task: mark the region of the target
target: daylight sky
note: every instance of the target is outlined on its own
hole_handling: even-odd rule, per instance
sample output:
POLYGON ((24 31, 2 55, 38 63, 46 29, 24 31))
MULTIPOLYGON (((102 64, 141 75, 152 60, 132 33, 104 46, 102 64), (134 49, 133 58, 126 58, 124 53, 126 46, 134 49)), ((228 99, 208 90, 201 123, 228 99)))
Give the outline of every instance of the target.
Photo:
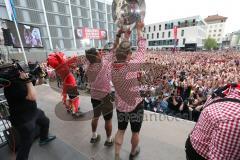
MULTIPOLYGON (((145 0, 146 4, 146 13, 145 22, 146 24, 157 23, 163 21, 194 16, 199 14, 202 18, 206 18, 209 14, 210 15, 218 14, 223 16, 228 17, 228 19, 226 23, 225 33, 229 33, 235 31, 240 30, 240 0, 145 0)), ((113 0, 109 0, 107 1, 111 1, 113 0)))

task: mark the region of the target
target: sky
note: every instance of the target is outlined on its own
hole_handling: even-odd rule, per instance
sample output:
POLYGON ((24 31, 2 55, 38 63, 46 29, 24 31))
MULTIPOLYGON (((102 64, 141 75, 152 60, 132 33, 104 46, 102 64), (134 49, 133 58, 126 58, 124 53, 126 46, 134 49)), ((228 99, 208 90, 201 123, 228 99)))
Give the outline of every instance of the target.
MULTIPOLYGON (((146 5, 146 9, 145 24, 149 24, 176 19, 181 18, 189 17, 199 15, 204 19, 205 18, 209 15, 213 15, 217 14, 223 16, 228 17, 226 24, 225 33, 230 33, 234 31, 240 30, 240 0, 145 0, 146 5)), ((107 1, 111 1, 113 0, 109 0, 107 1)))

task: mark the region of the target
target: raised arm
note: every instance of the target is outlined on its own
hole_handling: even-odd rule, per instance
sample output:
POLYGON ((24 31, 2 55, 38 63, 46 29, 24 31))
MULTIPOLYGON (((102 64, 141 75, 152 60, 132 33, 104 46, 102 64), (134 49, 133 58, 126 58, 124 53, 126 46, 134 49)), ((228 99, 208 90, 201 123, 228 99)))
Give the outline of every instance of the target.
POLYGON ((138 47, 135 59, 139 60, 138 61, 143 63, 144 61, 144 55, 146 48, 146 41, 143 37, 143 33, 142 32, 144 25, 144 23, 142 22, 138 22, 136 26, 137 32, 137 43, 138 47))

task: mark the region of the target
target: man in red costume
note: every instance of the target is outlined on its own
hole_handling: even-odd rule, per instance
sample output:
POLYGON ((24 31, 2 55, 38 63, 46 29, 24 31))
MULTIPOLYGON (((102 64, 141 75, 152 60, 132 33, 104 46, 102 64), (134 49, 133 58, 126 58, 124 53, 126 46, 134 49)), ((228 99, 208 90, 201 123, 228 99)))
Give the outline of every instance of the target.
POLYGON ((79 116, 79 98, 78 96, 79 94, 77 90, 77 86, 75 78, 71 72, 70 73, 70 68, 74 67, 73 65, 76 61, 76 57, 75 57, 68 59, 66 57, 63 52, 54 52, 50 54, 49 55, 47 61, 48 65, 55 69, 56 73, 61 79, 63 83, 63 87, 62 94, 63 98, 62 100, 68 110, 71 110, 73 115, 78 116, 79 116), (67 101, 67 94, 69 97, 69 101, 67 101))

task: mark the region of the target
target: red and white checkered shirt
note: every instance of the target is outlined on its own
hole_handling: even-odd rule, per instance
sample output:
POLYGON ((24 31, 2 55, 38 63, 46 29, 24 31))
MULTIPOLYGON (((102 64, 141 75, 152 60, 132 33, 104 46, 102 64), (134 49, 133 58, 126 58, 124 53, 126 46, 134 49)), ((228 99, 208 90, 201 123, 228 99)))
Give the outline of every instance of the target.
POLYGON ((111 91, 111 87, 110 83, 111 79, 111 64, 113 55, 113 51, 112 51, 108 54, 103 56, 102 61, 102 63, 98 63, 90 64, 87 69, 87 72, 86 72, 88 79, 89 84, 90 82, 90 90, 91 98, 98 100, 102 100, 102 98, 106 97, 111 91))
POLYGON ((144 61, 144 56, 146 44, 146 40, 144 38, 140 37, 138 39, 138 49, 133 59, 128 62, 124 63, 113 63, 112 76, 112 80, 115 90, 115 102, 117 110, 121 112, 130 112, 134 110, 137 106, 143 99, 140 95, 140 85, 138 79, 138 74, 140 70, 141 65, 144 61))
MULTIPOLYGON (((240 104, 235 102, 230 102, 226 101, 226 102, 215 103, 208 106, 203 110, 200 116, 199 120, 195 126, 190 136, 191 142, 193 147, 197 152, 199 154, 206 159, 211 160, 240 160, 240 104)), ((226 96, 226 98, 233 98, 240 99, 240 85, 239 88, 234 88, 230 89, 230 90, 226 96)))

